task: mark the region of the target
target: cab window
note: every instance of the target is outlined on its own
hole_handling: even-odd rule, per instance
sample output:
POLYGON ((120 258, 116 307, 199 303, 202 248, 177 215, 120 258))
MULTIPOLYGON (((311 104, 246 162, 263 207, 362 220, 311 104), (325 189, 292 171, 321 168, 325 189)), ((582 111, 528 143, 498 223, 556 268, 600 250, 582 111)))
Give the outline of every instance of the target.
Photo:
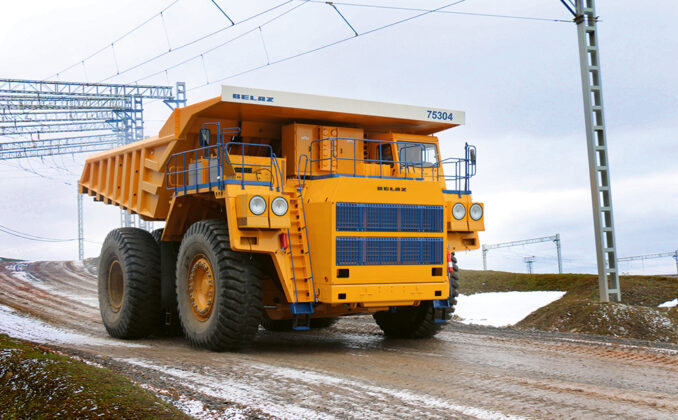
POLYGON ((423 164, 423 167, 433 167, 438 161, 438 155, 436 145, 427 143, 400 142, 398 145, 398 149, 399 159, 401 163, 409 163, 418 166, 423 164))

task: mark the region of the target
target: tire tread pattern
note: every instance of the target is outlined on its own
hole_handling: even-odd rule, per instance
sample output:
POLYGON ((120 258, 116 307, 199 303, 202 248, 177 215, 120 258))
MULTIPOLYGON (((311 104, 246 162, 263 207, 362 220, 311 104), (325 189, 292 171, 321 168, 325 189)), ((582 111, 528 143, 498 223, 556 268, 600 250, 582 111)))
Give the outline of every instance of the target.
POLYGON ((99 301, 105 328, 113 338, 134 339, 146 337, 153 331, 157 315, 160 311, 160 261, 159 250, 156 243, 151 234, 141 229, 129 227, 123 227, 111 231, 107 236, 102 247, 99 271, 99 301), (112 261, 111 257, 118 259, 122 267, 124 280, 124 294, 122 306, 117 314, 104 314, 105 311, 113 311, 108 300, 107 284, 108 268, 112 261))
POLYGON ((222 219, 213 219, 196 222, 188 229, 181 244, 177 261, 177 296, 179 301, 178 310, 184 334, 193 347, 210 349, 214 351, 237 350, 250 344, 256 334, 261 320, 263 308, 263 274, 258 267, 256 256, 231 250, 230 246, 227 222, 222 219), (214 275, 220 277, 216 282, 215 306, 212 315, 206 322, 210 324, 204 334, 193 331, 187 318, 194 317, 188 305, 182 305, 181 301, 188 298, 181 295, 180 281, 187 281, 187 270, 182 270, 182 264, 188 264, 187 259, 193 258, 186 255, 188 246, 196 241, 203 241, 212 251, 217 261, 211 261, 214 275))

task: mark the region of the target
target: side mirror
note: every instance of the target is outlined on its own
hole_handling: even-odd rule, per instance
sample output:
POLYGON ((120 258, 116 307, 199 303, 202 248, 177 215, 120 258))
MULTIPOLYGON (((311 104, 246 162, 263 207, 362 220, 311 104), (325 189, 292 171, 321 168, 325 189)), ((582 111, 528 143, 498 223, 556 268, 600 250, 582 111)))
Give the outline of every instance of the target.
POLYGON ((210 142, 211 134, 210 130, 206 128, 202 128, 200 131, 199 137, 200 141, 200 147, 206 147, 210 145, 210 142))
POLYGON ((474 149, 470 149, 469 152, 469 158, 472 165, 475 165, 476 163, 476 150, 474 149))

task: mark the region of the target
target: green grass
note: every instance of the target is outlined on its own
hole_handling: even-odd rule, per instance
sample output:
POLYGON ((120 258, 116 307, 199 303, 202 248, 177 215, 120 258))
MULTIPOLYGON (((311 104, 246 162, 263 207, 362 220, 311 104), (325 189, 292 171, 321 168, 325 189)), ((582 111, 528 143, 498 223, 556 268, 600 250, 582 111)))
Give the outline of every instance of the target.
POLYGON ((106 369, 92 366, 68 357, 56 354, 44 348, 34 345, 0 334, 0 417, 5 419, 42 418, 159 418, 176 419, 189 418, 176 408, 136 385, 126 378, 106 369))
POLYGON ((622 303, 598 303, 598 279, 596 275, 584 274, 525 274, 491 271, 461 270, 460 293, 469 294, 484 292, 511 291, 563 291, 567 292, 562 298, 534 312, 517 324, 518 328, 574 332, 678 343, 678 307, 670 308, 657 308, 658 304, 678 298, 678 279, 659 276, 622 276, 620 280, 622 293, 622 303))

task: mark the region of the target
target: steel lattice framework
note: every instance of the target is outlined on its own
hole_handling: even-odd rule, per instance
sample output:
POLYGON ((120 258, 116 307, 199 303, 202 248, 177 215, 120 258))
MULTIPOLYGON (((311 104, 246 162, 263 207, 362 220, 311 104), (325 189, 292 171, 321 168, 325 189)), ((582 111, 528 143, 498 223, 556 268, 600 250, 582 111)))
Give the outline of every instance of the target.
POLYGON ((0 160, 89 152, 107 149, 113 146, 132 142, 143 138, 143 99, 161 100, 172 108, 186 104, 185 84, 178 82, 176 88, 167 86, 133 85, 5 79, 0 79, 0 160), (92 133, 85 136, 54 137, 54 133, 92 133))
MULTIPOLYGON (((40 157, 98 151, 143 139, 143 99, 161 100, 171 108, 186 105, 185 83, 177 83, 176 88, 167 86, 134 85, 0 79, 0 160, 40 157), (78 133, 72 135, 62 133, 78 133)), ((84 259, 84 246, 82 208, 82 197, 78 193, 78 258, 84 259)), ((124 227, 134 225, 134 220, 128 212, 121 211, 121 223, 124 227)), ((138 220, 139 227, 150 228, 145 222, 138 220)))

